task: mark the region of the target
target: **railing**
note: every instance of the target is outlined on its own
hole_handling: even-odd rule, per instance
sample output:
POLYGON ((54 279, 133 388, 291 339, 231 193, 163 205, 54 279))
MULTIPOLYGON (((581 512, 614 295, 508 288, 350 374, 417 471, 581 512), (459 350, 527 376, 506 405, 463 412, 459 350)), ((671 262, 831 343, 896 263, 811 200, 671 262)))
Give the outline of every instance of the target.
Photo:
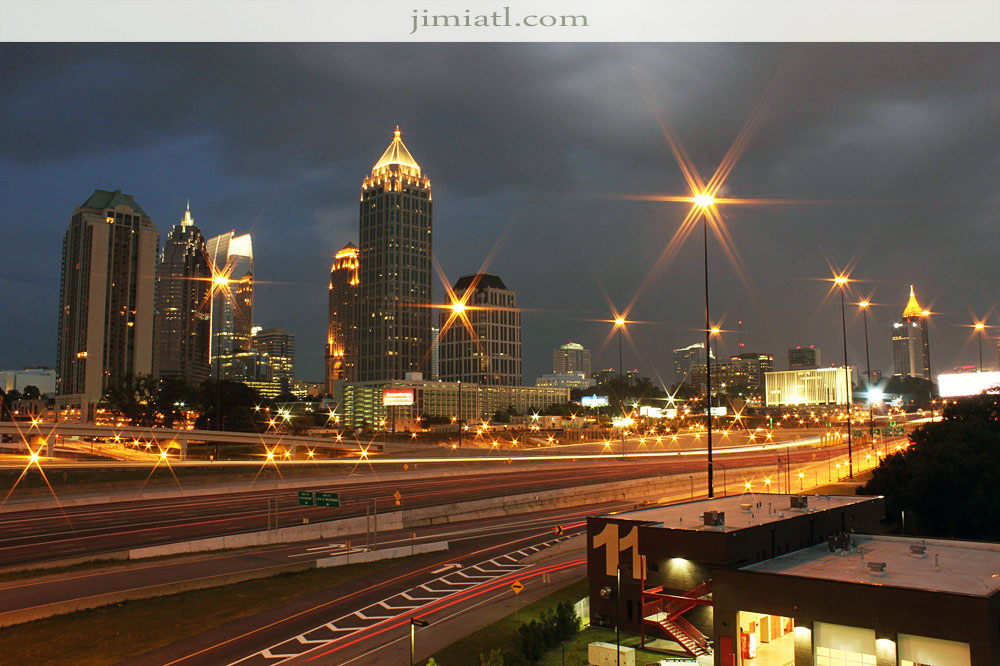
POLYGON ((642 608, 642 615, 643 619, 657 614, 663 612, 663 602, 660 598, 652 601, 643 603, 642 608))
POLYGON ((674 624, 697 644, 702 649, 707 650, 708 638, 689 622, 682 617, 678 616, 672 620, 674 624))

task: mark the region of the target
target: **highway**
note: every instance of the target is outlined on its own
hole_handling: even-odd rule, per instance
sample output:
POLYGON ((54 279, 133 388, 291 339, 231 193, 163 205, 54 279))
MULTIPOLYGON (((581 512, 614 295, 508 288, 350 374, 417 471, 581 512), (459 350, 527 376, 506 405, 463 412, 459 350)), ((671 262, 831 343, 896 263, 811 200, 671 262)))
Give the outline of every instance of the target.
MULTIPOLYGON (((410 617, 448 610, 457 611, 465 604, 495 590, 507 590, 514 579, 522 579, 528 584, 544 570, 556 570, 567 565, 529 564, 525 560, 533 554, 570 537, 570 533, 557 537, 550 527, 527 526, 516 533, 469 537, 453 540, 451 550, 407 561, 393 568, 333 588, 232 623, 123 662, 123 666, 218 666, 224 664, 251 666, 281 663, 323 655, 311 663, 339 664, 376 646, 370 641, 407 625, 410 617)), ((580 533, 586 528, 578 523, 573 532, 580 533)), ((570 558, 580 565, 580 555, 570 558)), ((363 659, 357 663, 371 663, 363 659)))
MULTIPOLYGON (((348 534, 342 538, 317 540, 231 551, 223 551, 124 563, 66 573, 0 582, 0 614, 99 595, 145 589, 154 585, 177 583, 219 575, 251 572, 284 565, 305 563, 364 548, 365 534, 348 534)), ((380 535, 379 548, 393 548, 445 542, 451 543, 469 539, 521 533, 541 529, 553 530, 555 526, 579 523, 595 511, 603 513, 633 507, 632 502, 611 502, 570 509, 561 509, 386 532, 380 535)))
MULTIPOLYGON (((402 493, 400 508, 404 509, 552 489, 670 475, 685 475, 705 469, 703 455, 643 459, 606 457, 598 461, 552 463, 535 469, 468 473, 468 469, 453 475, 442 471, 421 470, 421 474, 434 474, 389 483, 380 481, 374 473, 371 480, 341 488, 335 483, 318 485, 313 488, 341 491, 341 507, 337 509, 298 506, 296 490, 235 492, 158 500, 124 501, 41 510, 0 513, 0 568, 78 556, 120 551, 130 548, 267 529, 269 500, 277 499, 279 524, 283 526, 364 515, 377 499, 380 511, 395 509, 394 492, 402 493)), ((718 452, 717 483, 731 470, 735 476, 740 467, 773 463, 777 472, 777 455, 785 453, 785 448, 755 452, 718 452)), ((793 463, 842 454, 843 447, 827 447, 820 452, 811 446, 788 450, 793 463)))

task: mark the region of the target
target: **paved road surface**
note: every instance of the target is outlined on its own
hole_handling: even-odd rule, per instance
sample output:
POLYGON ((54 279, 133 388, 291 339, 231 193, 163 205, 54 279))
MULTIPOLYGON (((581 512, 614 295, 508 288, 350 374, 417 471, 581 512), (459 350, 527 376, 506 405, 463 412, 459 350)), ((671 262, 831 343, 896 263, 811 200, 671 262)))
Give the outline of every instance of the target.
MULTIPOLYGON (((576 464, 562 462, 535 470, 493 471, 468 475, 420 478, 382 483, 376 479, 341 489, 332 484, 315 488, 341 491, 341 508, 299 507, 295 490, 233 493, 185 498, 135 501, 0 514, 0 567, 122 550, 130 548, 267 529, 268 500, 278 498, 280 526, 300 525, 306 517, 311 522, 364 515, 376 499, 381 511, 395 509, 393 493, 401 492, 403 509, 567 487, 674 474, 686 475, 705 469, 703 456, 591 461, 576 464)), ((716 457, 719 463, 716 474, 720 481, 731 469, 735 475, 742 466, 776 463, 780 449, 750 453, 719 453, 716 457)), ((810 447, 789 450, 793 462, 840 454, 841 447, 818 450, 810 447)))

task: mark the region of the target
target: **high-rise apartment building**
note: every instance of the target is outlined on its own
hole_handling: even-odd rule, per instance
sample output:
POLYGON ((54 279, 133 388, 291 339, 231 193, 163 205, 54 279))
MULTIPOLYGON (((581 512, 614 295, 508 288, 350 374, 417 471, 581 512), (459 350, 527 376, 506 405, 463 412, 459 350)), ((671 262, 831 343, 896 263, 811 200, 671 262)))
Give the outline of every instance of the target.
POLYGON ((788 349, 788 360, 789 370, 800 370, 815 369, 821 366, 821 350, 813 345, 809 346, 799 346, 788 349))
POLYGON ((282 328, 266 328, 254 327, 250 338, 252 351, 262 356, 266 356, 269 370, 269 381, 280 383, 282 393, 290 391, 294 375, 295 347, 295 336, 282 328))
POLYGON ((553 374, 562 375, 573 373, 582 373, 586 379, 591 376, 591 352, 578 343, 571 342, 558 347, 553 353, 553 374))
MULTIPOLYGON (((693 384, 704 383, 704 376, 698 377, 693 376, 692 369, 695 366, 701 366, 703 370, 706 364, 705 344, 700 342, 685 347, 673 350, 675 370, 675 375, 678 383, 686 383, 693 384)), ((714 356, 709 349, 709 356, 714 358, 714 356)))
POLYGON ((211 269, 205 247, 205 238, 194 222, 188 205, 183 218, 166 237, 157 267, 155 360, 156 374, 162 378, 175 378, 191 384, 203 382, 211 376, 209 358, 211 269))
POLYGON ((333 380, 357 381, 358 340, 358 311, 360 283, 359 274, 359 250, 354 244, 349 243, 336 254, 331 270, 329 288, 328 331, 326 350, 326 392, 333 395, 333 380))
MULTIPOLYGON (((63 239, 57 359, 57 395, 78 397, 80 403, 98 401, 109 387, 128 383, 135 375, 152 373, 155 276, 158 234, 149 217, 131 196, 119 191, 96 190, 85 202, 76 208, 63 239)), ((63 399, 60 403, 67 404, 74 401, 63 399)))
POLYGON ((920 377, 926 379, 931 379, 927 322, 928 312, 920 306, 915 296, 913 287, 911 284, 909 300, 904 310, 902 320, 892 323, 891 334, 893 369, 893 375, 920 377))
POLYGON ((401 140, 401 132, 397 126, 391 143, 362 182, 360 206, 360 271, 358 380, 363 382, 403 379, 410 373, 429 374, 431 345, 432 259, 432 214, 431 183, 401 140))
POLYGON ((455 294, 464 300, 465 306, 462 316, 455 317, 450 309, 441 313, 441 332, 439 336, 440 380, 447 382, 466 382, 484 385, 520 386, 522 377, 521 366, 521 311, 516 306, 516 295, 498 276, 485 274, 462 276, 454 286, 455 294), (467 318, 471 331, 463 321, 467 318), (449 326, 444 324, 453 317, 449 326))
POLYGON ((229 355, 249 350, 252 323, 253 283, 253 254, 250 234, 235 236, 235 230, 207 240, 206 248, 213 277, 213 294, 210 300, 211 345, 210 354, 214 362, 216 355, 229 355))
POLYGON ((440 378, 440 357, 439 338, 440 328, 436 327, 432 327, 431 332, 431 356, 430 379, 437 382, 440 378))

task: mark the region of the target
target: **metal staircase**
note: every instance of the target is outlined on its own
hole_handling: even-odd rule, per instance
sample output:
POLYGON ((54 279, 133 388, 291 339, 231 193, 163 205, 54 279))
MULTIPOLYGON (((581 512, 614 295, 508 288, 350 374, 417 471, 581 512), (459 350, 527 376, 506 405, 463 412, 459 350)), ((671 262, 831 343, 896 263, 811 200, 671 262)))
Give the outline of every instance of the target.
POLYGON ((682 595, 673 595, 662 592, 662 586, 643 591, 643 597, 652 596, 654 600, 643 604, 643 624, 658 627, 693 657, 711 654, 708 644, 708 638, 682 616, 688 611, 699 605, 711 605, 712 602, 701 598, 711 592, 711 581, 706 581, 696 586, 682 595))

